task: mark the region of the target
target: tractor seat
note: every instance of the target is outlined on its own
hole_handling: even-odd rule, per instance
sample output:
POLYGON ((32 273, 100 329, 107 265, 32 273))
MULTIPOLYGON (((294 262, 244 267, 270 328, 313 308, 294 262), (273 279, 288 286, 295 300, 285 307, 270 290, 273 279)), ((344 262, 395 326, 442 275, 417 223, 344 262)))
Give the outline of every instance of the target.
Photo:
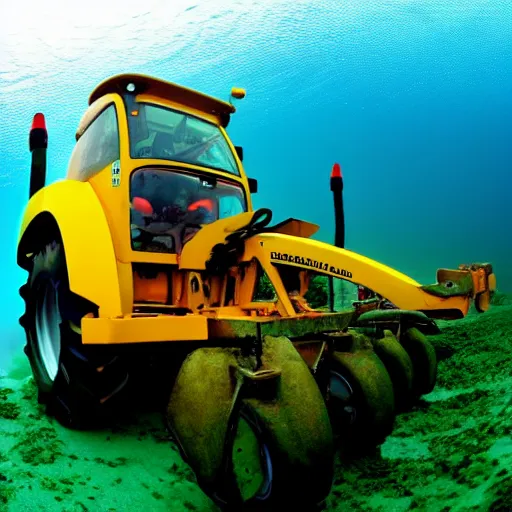
POLYGON ((153 158, 157 158, 168 159, 170 155, 175 153, 174 143, 172 134, 163 132, 158 132, 155 137, 152 147, 153 158))

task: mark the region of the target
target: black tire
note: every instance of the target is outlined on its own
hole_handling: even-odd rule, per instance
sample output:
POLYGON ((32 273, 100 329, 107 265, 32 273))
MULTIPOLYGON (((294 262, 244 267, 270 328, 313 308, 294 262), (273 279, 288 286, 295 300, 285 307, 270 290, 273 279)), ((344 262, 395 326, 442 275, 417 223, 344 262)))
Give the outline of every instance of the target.
POLYGON ((217 491, 211 494, 215 503, 225 512, 277 512, 288 509, 309 512, 320 510, 326 497, 329 493, 333 476, 332 460, 326 456, 323 464, 316 464, 316 471, 305 472, 302 464, 294 464, 290 456, 281 444, 280 439, 287 428, 286 424, 279 426, 274 423, 269 423, 262 415, 253 399, 243 399, 237 414, 237 420, 232 431, 227 449, 231 455, 223 479, 224 496, 217 491), (235 440, 243 422, 248 426, 255 437, 257 446, 252 447, 253 452, 258 450, 260 471, 256 473, 252 472, 248 463, 251 459, 244 450, 235 446, 235 440), (254 488, 244 496, 244 485, 240 478, 241 473, 247 476, 250 484, 254 488), (234 462, 238 456, 242 460, 237 472, 237 466, 234 462))
POLYGON ((269 439, 264 427, 252 408, 244 400, 233 414, 231 429, 226 448, 228 456, 226 462, 226 466, 221 488, 211 492, 212 500, 225 512, 267 510, 273 484, 274 461, 269 446, 269 439), (252 447, 246 440, 248 433, 252 434, 253 440, 252 447), (259 466, 258 474, 254 474, 255 464, 259 466), (240 478, 248 476, 248 482, 244 483, 240 478), (251 490, 245 488, 252 484, 251 490), (245 439, 246 445, 244 450, 243 443, 245 439), (236 462, 240 458, 240 465, 236 462), (236 443, 241 438, 242 442, 236 443))
POLYGON ((372 350, 358 350, 354 352, 334 352, 331 360, 330 381, 327 399, 328 408, 338 446, 347 454, 372 452, 375 448, 382 444, 393 429, 395 418, 395 403, 392 381, 383 363, 372 350))
POLYGON ((437 376, 437 359, 435 349, 424 334, 418 329, 413 327, 400 334, 399 341, 409 355, 413 365, 413 394, 416 399, 423 395, 430 393, 435 387, 437 376))
POLYGON ((59 236, 38 251, 33 258, 27 282, 20 289, 20 294, 25 303, 25 312, 19 320, 25 331, 27 341, 24 351, 29 360, 38 390, 38 402, 46 405, 46 413, 52 415, 67 428, 82 429, 103 426, 111 420, 128 382, 128 373, 122 360, 108 347, 84 346, 81 341, 80 321, 83 316, 91 313, 96 316, 98 307, 70 291, 64 249, 59 236))

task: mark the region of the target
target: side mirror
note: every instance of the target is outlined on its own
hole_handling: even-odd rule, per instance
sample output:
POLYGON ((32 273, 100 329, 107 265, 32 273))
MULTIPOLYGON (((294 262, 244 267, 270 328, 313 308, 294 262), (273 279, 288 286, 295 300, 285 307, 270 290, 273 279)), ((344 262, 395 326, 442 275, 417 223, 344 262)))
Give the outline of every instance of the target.
POLYGON ((258 183, 256 179, 252 178, 248 178, 249 185, 249 189, 251 193, 257 193, 258 189, 258 183))
POLYGON ((235 146, 235 149, 239 159, 241 160, 239 161, 243 161, 243 147, 239 146, 235 146))

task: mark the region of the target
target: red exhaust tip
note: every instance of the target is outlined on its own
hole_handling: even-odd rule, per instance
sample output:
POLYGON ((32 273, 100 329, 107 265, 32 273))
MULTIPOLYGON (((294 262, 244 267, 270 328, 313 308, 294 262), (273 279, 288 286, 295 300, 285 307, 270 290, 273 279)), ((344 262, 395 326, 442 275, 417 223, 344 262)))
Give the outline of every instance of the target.
POLYGON ((46 127, 45 118, 43 114, 42 113, 38 113, 34 115, 34 116, 32 124, 31 131, 37 129, 42 129, 46 131, 46 127))
POLYGON ((341 168, 339 164, 340 163, 335 163, 333 166, 331 174, 331 178, 342 178, 341 168))

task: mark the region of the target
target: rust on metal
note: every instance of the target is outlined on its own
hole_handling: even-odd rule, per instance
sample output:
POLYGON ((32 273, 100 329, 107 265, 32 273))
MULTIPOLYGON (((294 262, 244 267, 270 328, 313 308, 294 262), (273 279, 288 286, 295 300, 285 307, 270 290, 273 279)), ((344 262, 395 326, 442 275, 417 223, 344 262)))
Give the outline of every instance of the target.
POLYGON ((290 338, 297 338, 327 332, 343 331, 348 327, 354 315, 354 311, 343 311, 345 312, 328 314, 308 313, 295 317, 288 318, 270 317, 253 317, 245 319, 235 318, 230 319, 222 318, 207 318, 209 340, 216 338, 233 339, 253 338, 262 336, 286 336, 290 338))

